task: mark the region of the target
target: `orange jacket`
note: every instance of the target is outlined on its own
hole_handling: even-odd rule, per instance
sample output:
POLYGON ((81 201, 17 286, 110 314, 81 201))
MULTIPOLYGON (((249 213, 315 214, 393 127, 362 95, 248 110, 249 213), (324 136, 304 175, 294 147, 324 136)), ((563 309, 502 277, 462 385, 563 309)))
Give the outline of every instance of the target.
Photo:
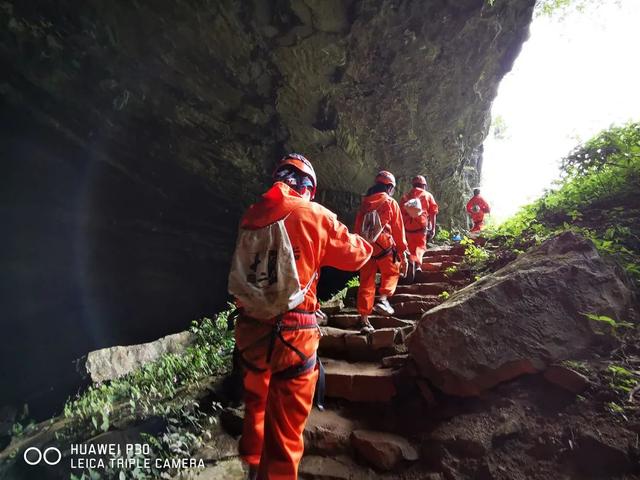
POLYGON ((404 226, 400 209, 397 202, 385 192, 379 192, 368 196, 363 199, 361 207, 356 217, 355 226, 355 230, 358 234, 362 232, 362 224, 365 213, 373 209, 377 210, 384 228, 383 232, 377 239, 373 248, 373 255, 376 256, 385 249, 395 244, 398 254, 402 255, 407 249, 404 226))
POLYGON ((429 218, 438 214, 439 208, 437 203, 431 193, 421 188, 414 187, 401 198, 400 205, 405 227, 407 233, 414 231, 420 231, 426 229, 429 225, 429 218), (411 217, 404 208, 405 203, 414 198, 419 199, 422 206, 422 212, 420 216, 416 218, 411 217))
MULTIPOLYGON (((339 222, 335 214, 318 204, 304 199, 293 189, 281 182, 276 182, 262 197, 260 201, 252 205, 242 218, 240 224, 242 228, 261 228, 277 221, 288 215, 284 224, 291 242, 295 257, 297 270, 301 287, 306 286, 314 275, 323 265, 349 271, 359 270, 370 258, 372 251, 372 246, 358 235, 350 234, 346 226, 339 222)), ((317 276, 298 309, 308 311, 315 311, 318 304, 316 294, 317 276)))
POLYGON ((487 202, 479 195, 474 195, 469 201, 466 206, 466 210, 470 215, 472 219, 475 223, 483 221, 485 213, 490 213, 490 208, 487 202), (473 210, 475 206, 479 207, 479 211, 475 212, 473 210))

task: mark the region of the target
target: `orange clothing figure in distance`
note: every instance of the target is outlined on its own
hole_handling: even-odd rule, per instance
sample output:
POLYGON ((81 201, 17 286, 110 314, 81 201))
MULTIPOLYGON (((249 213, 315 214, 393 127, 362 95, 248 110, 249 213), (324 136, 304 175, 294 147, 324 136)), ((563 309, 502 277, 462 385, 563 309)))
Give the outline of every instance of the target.
POLYGON ((426 180, 421 175, 413 179, 414 187, 401 198, 400 205, 403 219, 410 258, 416 265, 419 268, 422 263, 424 253, 427 249, 427 236, 435 234, 436 217, 439 211, 439 207, 432 194, 426 190, 426 180), (422 210, 419 216, 415 217, 411 216, 404 205, 411 199, 418 199, 422 210))
POLYGON ((363 231, 363 223, 368 212, 377 211, 383 228, 377 239, 373 243, 373 255, 360 271, 360 283, 358 291, 357 308, 361 318, 361 328, 363 333, 372 332, 373 328, 369 322, 368 317, 374 309, 384 315, 391 315, 395 312, 386 299, 394 294, 400 275, 401 265, 404 260, 407 248, 402 217, 398 204, 391 196, 395 187, 395 178, 388 172, 383 171, 378 174, 375 185, 369 189, 356 216, 355 227, 356 232, 365 235, 363 231), (381 274, 379 290, 380 299, 374 307, 375 291, 376 287, 375 283, 377 271, 381 274), (385 176, 381 177, 384 172, 385 176))
POLYGON ((480 194, 480 189, 476 188, 474 191, 474 195, 468 202, 466 206, 466 212, 470 215, 473 225, 470 231, 473 233, 481 231, 484 227, 484 215, 490 213, 490 207, 480 194))
POLYGON ((320 205, 309 200, 315 191, 315 173, 311 176, 294 162, 287 163, 285 157, 273 176, 277 180, 258 203, 251 206, 241 220, 241 228, 258 229, 284 219, 284 226, 290 240, 301 287, 310 285, 302 302, 294 309, 267 321, 254 319, 241 313, 236 325, 235 338, 241 360, 244 365, 245 413, 242 436, 239 445, 240 454, 250 468, 250 478, 276 480, 297 479, 298 466, 304 450, 303 431, 312 406, 315 388, 319 373, 316 355, 320 336, 315 313, 317 306, 316 292, 317 274, 321 266, 330 266, 345 270, 356 270, 366 263, 372 252, 372 246, 358 236, 349 233, 347 227, 338 221, 336 215, 320 205), (304 174, 313 179, 313 185, 306 185, 304 174))

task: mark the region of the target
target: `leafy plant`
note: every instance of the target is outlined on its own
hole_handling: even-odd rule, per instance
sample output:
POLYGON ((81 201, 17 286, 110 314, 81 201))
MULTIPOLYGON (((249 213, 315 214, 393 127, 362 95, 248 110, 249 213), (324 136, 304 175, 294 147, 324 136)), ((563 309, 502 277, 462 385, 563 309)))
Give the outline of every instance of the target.
POLYGON ((154 414, 167 415, 175 410, 179 411, 183 406, 183 402, 175 398, 180 389, 196 384, 208 376, 221 374, 229 370, 233 341, 232 333, 227 330, 227 318, 232 311, 228 310, 221 313, 213 320, 206 318, 192 323, 191 331, 195 338, 193 345, 187 348, 183 354, 166 354, 159 359, 123 377, 101 385, 94 385, 64 405, 64 416, 71 421, 66 435, 73 435, 74 431, 83 429, 95 433, 109 430, 114 412, 125 409, 131 414, 143 417, 154 414))
POLYGON ((442 291, 438 296, 440 298, 444 300, 446 300, 450 297, 450 293, 446 291, 442 291))
POLYGON ((453 266, 447 267, 444 271, 446 275, 450 275, 454 274, 458 271, 458 267, 454 265, 453 266))
POLYGON ((608 129, 576 148, 562 162, 562 178, 538 200, 524 207, 515 215, 497 228, 487 230, 484 235, 493 243, 512 250, 524 250, 543 241, 553 235, 570 230, 589 238, 601 254, 614 258, 635 282, 640 286, 640 229, 637 222, 640 200, 640 123, 631 123, 608 129))
POLYGON ((624 407, 621 406, 615 402, 612 401, 607 403, 607 408, 611 413, 615 414, 619 414, 624 416, 625 411, 624 407))
POLYGON ((344 300, 348 292, 348 289, 352 288, 359 287, 360 282, 359 281, 359 277, 353 277, 348 280, 344 288, 343 288, 332 296, 329 300, 325 302, 321 302, 321 306, 329 302, 336 300, 344 300))
POLYGON ((470 267, 478 269, 482 267, 487 261, 490 257, 490 253, 483 247, 476 245, 474 240, 465 236, 460 242, 461 245, 465 246, 465 252, 464 250, 465 260, 465 264, 470 267))
POLYGON ((434 237, 434 241, 437 243, 445 243, 451 240, 451 232, 443 228, 438 228, 436 233, 434 237))
POLYGON ((589 369, 586 363, 582 361, 572 360, 566 360, 562 362, 562 364, 571 369, 583 374, 587 374, 589 373, 589 369))
POLYGON ((360 283, 359 277, 356 276, 347 281, 346 286, 348 288, 350 288, 359 287, 360 283))
POLYGON ((582 314, 590 320, 608 325, 612 331, 616 332, 620 328, 632 328, 635 326, 631 323, 622 321, 618 322, 610 317, 604 315, 588 314, 582 314))
POLYGON ((611 376, 611 381, 610 386, 615 390, 628 393, 637 385, 638 381, 634 373, 619 365, 609 365, 608 370, 611 376))

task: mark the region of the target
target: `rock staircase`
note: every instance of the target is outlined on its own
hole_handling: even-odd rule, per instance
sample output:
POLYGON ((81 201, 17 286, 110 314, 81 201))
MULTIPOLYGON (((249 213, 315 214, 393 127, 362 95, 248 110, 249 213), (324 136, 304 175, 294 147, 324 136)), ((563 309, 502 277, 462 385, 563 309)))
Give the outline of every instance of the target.
MULTIPOLYGON (((418 458, 417 452, 407 439, 397 433, 389 414, 388 405, 411 383, 406 380, 413 375, 405 341, 424 312, 444 301, 440 294, 458 289, 471 282, 471 274, 459 269, 463 259, 464 247, 450 247, 435 247, 427 251, 422 268, 412 284, 400 284, 390 302, 395 310, 394 316, 371 315, 370 320, 376 331, 365 335, 360 333, 357 327, 359 319, 355 306, 357 287, 348 290, 343 306, 326 308, 327 324, 321 327, 322 335, 319 351, 326 373, 326 398, 324 411, 313 410, 305 429, 305 454, 300 469, 300 478, 305 479, 333 478, 337 479, 384 478, 381 474, 386 471, 396 479, 396 466, 418 458), (451 267, 458 267, 455 271, 445 271, 451 267)), ((433 400, 430 388, 418 381, 415 396, 433 400)))
POLYGON ((389 299, 395 311, 394 315, 389 317, 374 315, 369 318, 376 331, 363 336, 357 328, 359 316, 355 308, 356 287, 348 292, 345 301, 345 307, 328 313, 327 325, 321 327, 322 335, 319 351, 326 373, 326 396, 332 398, 339 398, 354 402, 387 402, 396 394, 396 378, 405 366, 407 351, 405 341, 424 312, 441 303, 443 299, 440 294, 460 288, 471 282, 466 271, 445 272, 449 267, 460 267, 464 252, 463 246, 437 247, 426 251, 421 272, 417 272, 413 284, 398 285, 395 295, 389 299))

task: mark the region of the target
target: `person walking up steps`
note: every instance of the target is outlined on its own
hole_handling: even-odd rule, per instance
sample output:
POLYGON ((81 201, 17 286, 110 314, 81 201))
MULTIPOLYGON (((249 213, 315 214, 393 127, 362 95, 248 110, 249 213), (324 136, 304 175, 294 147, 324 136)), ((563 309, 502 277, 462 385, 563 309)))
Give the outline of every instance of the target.
POLYGON ((249 479, 294 480, 298 478, 298 466, 304 450, 303 431, 311 409, 317 380, 323 369, 317 360, 320 332, 316 322, 317 299, 316 288, 319 268, 326 266, 352 271, 360 268, 369 260, 373 247, 360 237, 350 233, 331 211, 311 201, 314 197, 317 184, 315 172, 310 162, 300 154, 290 154, 281 161, 274 174, 274 185, 242 217, 229 277, 229 292, 235 297, 240 313, 235 330, 236 345, 244 368, 245 414, 239 449, 242 458, 249 466, 249 479))
POLYGON ((392 197, 396 184, 395 177, 389 171, 380 171, 375 178, 375 183, 367 192, 356 218, 355 229, 362 237, 373 245, 373 255, 360 271, 360 285, 358 290, 357 307, 360 318, 361 333, 369 333, 373 331, 373 327, 369 321, 369 317, 373 310, 383 315, 393 315, 394 311, 387 298, 394 294, 400 275, 400 271, 406 267, 406 252, 407 248, 403 223, 400 209, 397 203, 392 197), (381 273, 381 278, 379 290, 379 301, 374 305, 377 272, 381 273))
POLYGON ((408 276, 412 282, 415 271, 420 271, 424 254, 427 249, 427 242, 435 235, 436 223, 436 219, 439 209, 438 205, 431 193, 426 190, 427 184, 425 177, 420 174, 412 179, 413 188, 402 197, 400 203, 411 262, 408 276))
POLYGON ((466 212, 470 215, 473 225, 470 231, 472 233, 479 233, 484 227, 484 215, 490 213, 490 208, 488 204, 480 194, 480 188, 473 188, 473 197, 468 202, 466 206, 466 212))

